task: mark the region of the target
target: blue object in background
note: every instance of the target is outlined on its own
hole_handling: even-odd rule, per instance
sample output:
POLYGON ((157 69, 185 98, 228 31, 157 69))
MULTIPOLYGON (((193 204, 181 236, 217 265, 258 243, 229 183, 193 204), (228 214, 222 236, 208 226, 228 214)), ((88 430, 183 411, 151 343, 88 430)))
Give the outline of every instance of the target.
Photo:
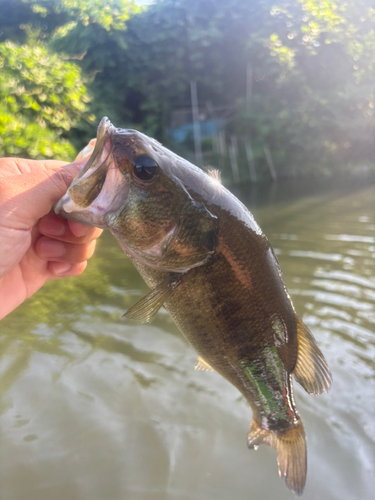
MULTIPOLYGON (((175 142, 180 143, 184 142, 188 138, 189 134, 193 137, 194 135, 194 125, 192 122, 175 128, 168 128, 168 136, 172 138, 175 142)), ((202 139, 208 136, 217 135, 220 129, 223 125, 224 121, 223 119, 217 119, 213 120, 210 120, 199 122, 200 128, 201 137, 202 139)))

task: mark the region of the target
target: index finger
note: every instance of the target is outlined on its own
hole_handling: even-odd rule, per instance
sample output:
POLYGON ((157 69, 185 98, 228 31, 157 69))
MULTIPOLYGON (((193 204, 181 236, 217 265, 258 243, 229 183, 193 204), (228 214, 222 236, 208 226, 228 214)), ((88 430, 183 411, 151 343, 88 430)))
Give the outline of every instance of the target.
POLYGON ((36 169, 43 168, 49 170, 54 170, 59 169, 68 164, 68 162, 56 160, 33 160, 11 157, 0 158, 0 177, 7 177, 15 175, 19 175, 32 173, 36 169))
POLYGON ((2 186, 2 208, 8 217, 7 223, 18 229, 27 229, 34 225, 37 220, 49 213, 53 206, 66 192, 72 181, 82 168, 82 162, 65 163, 53 160, 44 160, 40 161, 15 158, 8 158, 0 164, 6 166, 8 181, 4 177, 0 179, 2 186))

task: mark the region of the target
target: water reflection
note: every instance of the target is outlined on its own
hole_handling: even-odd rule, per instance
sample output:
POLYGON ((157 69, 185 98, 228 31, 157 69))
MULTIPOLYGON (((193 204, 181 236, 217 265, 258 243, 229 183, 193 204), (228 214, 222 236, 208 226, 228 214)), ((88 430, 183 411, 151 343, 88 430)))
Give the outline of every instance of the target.
MULTIPOLYGON (((83 277, 51 283, 0 324, 0 421, 1 429, 0 470, 1 500, 47 499, 82 500, 204 499, 294 498, 277 477, 275 451, 262 446, 256 453, 246 449, 245 439, 251 411, 234 388, 215 373, 194 371, 195 355, 166 313, 160 313, 152 325, 141 326, 121 320, 121 314, 147 292, 146 285, 110 236, 106 234, 99 243, 97 255, 83 277)), ((289 184, 247 189, 237 193, 252 209, 257 220, 277 251, 287 284, 298 312, 313 331, 332 369, 334 384, 330 394, 312 398, 296 386, 296 399, 306 427, 309 452, 309 470, 304 499, 372 499, 375 483, 375 260, 375 187, 319 188, 308 186, 304 189, 289 184)))

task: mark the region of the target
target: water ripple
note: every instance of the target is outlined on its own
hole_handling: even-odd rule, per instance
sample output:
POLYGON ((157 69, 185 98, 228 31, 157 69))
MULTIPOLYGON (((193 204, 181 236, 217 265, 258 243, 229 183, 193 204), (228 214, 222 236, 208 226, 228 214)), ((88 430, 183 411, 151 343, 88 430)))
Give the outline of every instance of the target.
POLYGON ((371 311, 374 309, 374 305, 371 303, 357 300, 346 297, 342 295, 311 290, 295 290, 290 290, 291 295, 296 295, 309 296, 314 297, 315 301, 330 304, 338 305, 342 307, 348 307, 363 311, 371 311))
POLYGON ((327 235, 326 234, 325 239, 333 241, 353 242, 374 243, 375 243, 375 237, 366 236, 350 235, 346 234, 342 234, 340 235, 327 235))
POLYGON ((315 271, 314 275, 317 277, 330 278, 343 281, 347 281, 352 283, 356 283, 363 286, 375 289, 375 279, 370 279, 351 273, 339 270, 325 270, 319 269, 315 271))
POLYGON ((340 254, 323 253, 321 252, 309 251, 293 250, 289 252, 289 256, 296 257, 309 258, 323 260, 334 261, 338 261, 342 260, 343 256, 340 254))

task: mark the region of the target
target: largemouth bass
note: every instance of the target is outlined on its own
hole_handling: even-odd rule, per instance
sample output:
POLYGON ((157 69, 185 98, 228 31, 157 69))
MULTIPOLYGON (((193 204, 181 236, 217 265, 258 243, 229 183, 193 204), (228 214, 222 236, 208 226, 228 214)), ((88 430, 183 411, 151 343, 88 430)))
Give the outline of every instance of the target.
POLYGON ((305 485, 307 465, 305 432, 293 399, 292 376, 311 394, 319 394, 330 389, 331 376, 328 366, 311 333, 296 313, 284 283, 281 270, 272 248, 251 214, 235 197, 214 178, 170 151, 154 140, 137 131, 117 129, 104 117, 99 126, 96 143, 91 141, 78 160, 84 166, 55 208, 56 213, 74 221, 110 230, 151 289, 150 293, 127 312, 124 316, 144 322, 151 322, 161 307, 165 307, 198 354, 197 369, 215 370, 233 384, 244 396, 252 409, 253 417, 247 436, 248 448, 254 448, 263 443, 276 448, 280 476, 285 478, 286 485, 298 495, 302 494, 305 485))

